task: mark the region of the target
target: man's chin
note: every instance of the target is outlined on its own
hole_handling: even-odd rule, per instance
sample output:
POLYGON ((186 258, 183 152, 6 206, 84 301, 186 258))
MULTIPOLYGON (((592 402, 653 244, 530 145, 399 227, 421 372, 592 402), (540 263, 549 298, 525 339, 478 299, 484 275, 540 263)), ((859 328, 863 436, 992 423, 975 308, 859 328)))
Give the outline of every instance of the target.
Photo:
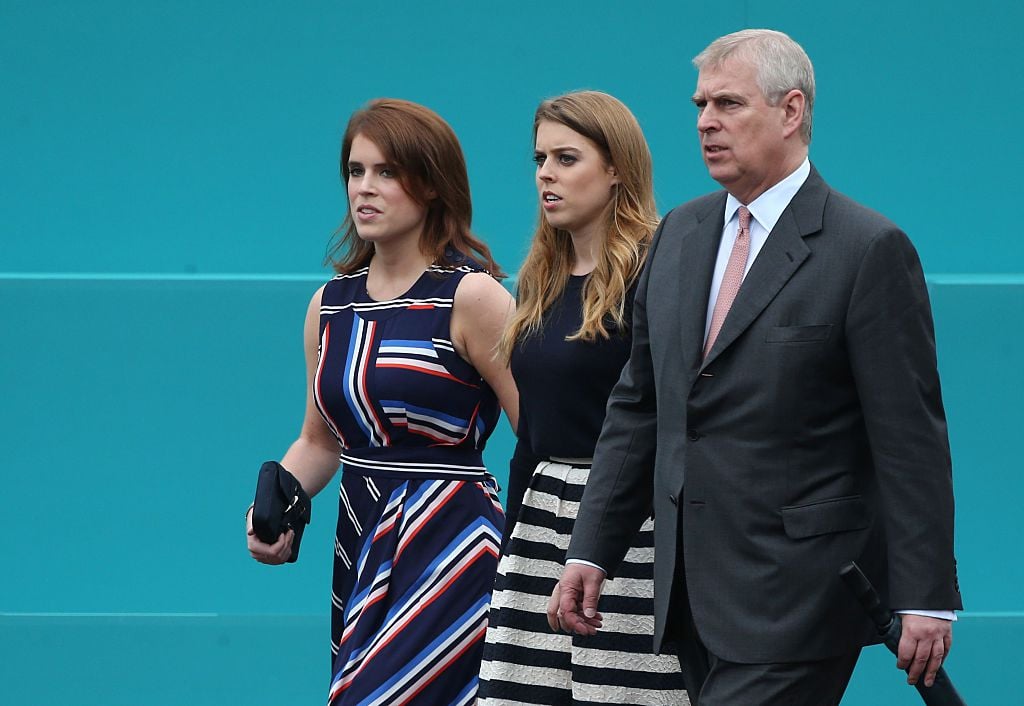
POLYGON ((705 160, 705 164, 710 177, 723 186, 725 186, 736 178, 735 171, 731 169, 726 165, 705 160))

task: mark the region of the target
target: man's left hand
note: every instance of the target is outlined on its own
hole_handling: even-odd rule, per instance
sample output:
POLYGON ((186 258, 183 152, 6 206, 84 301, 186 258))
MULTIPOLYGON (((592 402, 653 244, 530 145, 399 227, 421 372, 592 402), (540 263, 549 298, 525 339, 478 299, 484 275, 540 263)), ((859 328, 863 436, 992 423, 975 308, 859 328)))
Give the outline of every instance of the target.
POLYGON ((911 614, 902 614, 901 618, 902 622, 902 634, 897 653, 897 667, 908 672, 908 684, 914 685, 923 676, 925 686, 931 687, 938 671, 950 650, 952 641, 952 621, 911 614))

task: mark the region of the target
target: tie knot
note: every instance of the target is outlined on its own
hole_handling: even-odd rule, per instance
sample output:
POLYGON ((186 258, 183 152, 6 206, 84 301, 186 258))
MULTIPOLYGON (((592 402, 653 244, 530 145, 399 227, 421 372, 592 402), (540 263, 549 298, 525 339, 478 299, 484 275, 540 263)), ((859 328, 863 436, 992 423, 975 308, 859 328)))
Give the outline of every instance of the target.
POLYGON ((751 214, 746 206, 740 206, 738 210, 739 222, 739 229, 742 231, 748 231, 750 226, 751 214))

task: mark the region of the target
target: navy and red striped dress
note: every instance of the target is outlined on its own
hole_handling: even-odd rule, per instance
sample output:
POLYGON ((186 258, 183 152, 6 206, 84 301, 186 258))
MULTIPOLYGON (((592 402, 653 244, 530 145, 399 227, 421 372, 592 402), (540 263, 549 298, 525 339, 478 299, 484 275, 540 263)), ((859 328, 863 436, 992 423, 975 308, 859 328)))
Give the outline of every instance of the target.
POLYGON ((474 268, 430 266, 406 294, 389 301, 373 301, 366 292, 367 268, 331 279, 323 291, 320 313, 320 353, 312 388, 317 406, 343 448, 332 600, 332 677, 328 702, 332 706, 369 706, 373 704, 471 704, 474 700, 503 519, 494 481, 483 466, 481 451, 501 412, 494 393, 475 369, 455 352, 449 331, 457 283, 474 268))

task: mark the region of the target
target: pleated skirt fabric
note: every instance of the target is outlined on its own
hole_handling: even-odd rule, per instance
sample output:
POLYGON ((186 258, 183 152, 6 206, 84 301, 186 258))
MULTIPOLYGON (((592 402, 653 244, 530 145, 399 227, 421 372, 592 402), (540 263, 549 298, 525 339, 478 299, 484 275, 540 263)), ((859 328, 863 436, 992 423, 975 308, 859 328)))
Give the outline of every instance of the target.
POLYGON ((332 598, 332 678, 328 701, 329 706, 469 705, 476 699, 479 668, 504 518, 493 479, 481 481, 372 477, 345 471, 341 483, 332 598))
POLYGON ((578 507, 589 473, 589 467, 542 461, 535 469, 516 525, 499 564, 480 676, 480 706, 531 704, 550 706, 588 706, 600 704, 629 704, 653 706, 689 704, 676 655, 668 653, 653 655, 653 521, 646 521, 613 581, 606 581, 599 606, 605 625, 595 636, 587 637, 552 632, 546 621, 547 602, 561 572, 578 507))

